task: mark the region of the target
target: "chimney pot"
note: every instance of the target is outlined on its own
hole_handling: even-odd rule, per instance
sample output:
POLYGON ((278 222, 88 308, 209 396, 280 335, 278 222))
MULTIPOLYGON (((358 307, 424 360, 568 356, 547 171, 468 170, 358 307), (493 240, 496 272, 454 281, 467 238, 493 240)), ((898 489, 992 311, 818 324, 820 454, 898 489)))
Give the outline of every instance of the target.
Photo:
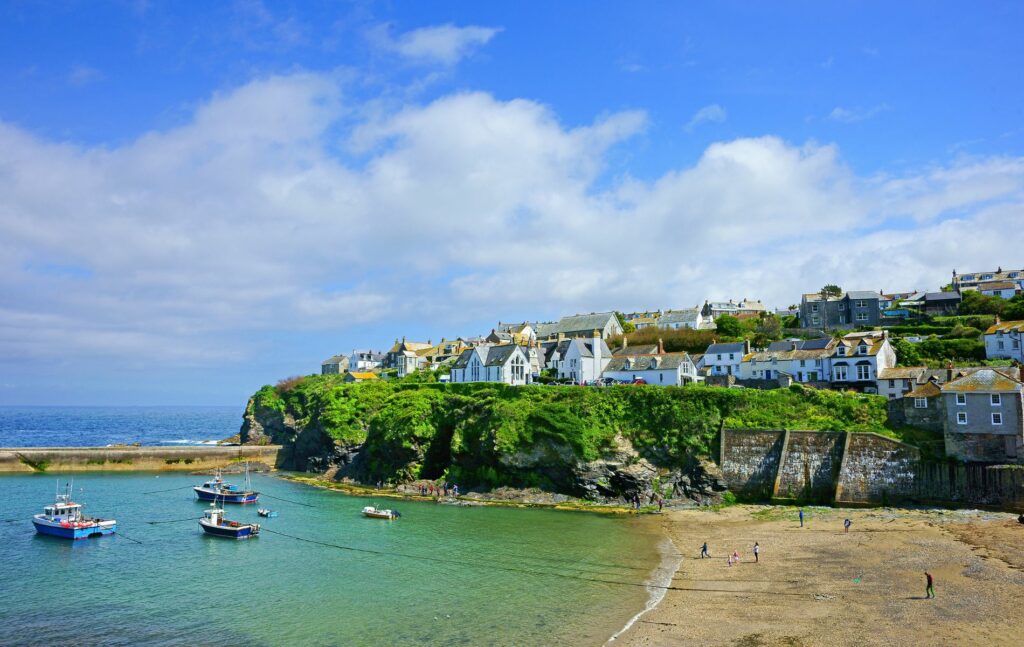
POLYGON ((659 337, 658 342, 658 354, 660 355, 665 353, 663 339, 659 337))

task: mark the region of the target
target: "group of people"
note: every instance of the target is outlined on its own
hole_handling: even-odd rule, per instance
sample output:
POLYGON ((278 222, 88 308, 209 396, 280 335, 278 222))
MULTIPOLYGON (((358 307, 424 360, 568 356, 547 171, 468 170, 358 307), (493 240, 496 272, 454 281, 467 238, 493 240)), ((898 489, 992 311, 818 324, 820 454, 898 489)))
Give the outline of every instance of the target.
MULTIPOLYGON (((740 556, 738 552, 734 550, 727 558, 727 564, 729 567, 740 562, 740 556)), ((701 559, 710 558, 709 549, 706 541, 702 544, 700 556, 701 559)), ((759 563, 760 547, 758 542, 755 542, 753 546, 752 551, 755 561, 755 563, 759 563)))
MULTIPOLYGON (((640 493, 637 492, 625 497, 630 506, 636 510, 640 510, 642 506, 642 501, 640 493)), ((658 506, 659 513, 663 511, 664 501, 662 497, 658 496, 655 500, 652 495, 651 503, 656 502, 658 506)))
POLYGON ((457 484, 449 484, 448 482, 444 482, 441 486, 436 486, 433 484, 420 484, 420 494, 423 496, 441 496, 446 497, 450 496, 457 497, 459 496, 459 489, 457 484))

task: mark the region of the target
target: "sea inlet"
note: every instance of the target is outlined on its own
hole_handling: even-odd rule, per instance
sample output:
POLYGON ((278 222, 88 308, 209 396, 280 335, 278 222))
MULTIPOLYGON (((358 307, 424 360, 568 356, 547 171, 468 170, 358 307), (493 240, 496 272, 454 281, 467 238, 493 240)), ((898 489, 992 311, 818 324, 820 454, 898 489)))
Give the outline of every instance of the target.
POLYGON ((624 626, 652 597, 648 584, 663 557, 659 526, 642 519, 545 510, 455 506, 346 496, 264 475, 252 477, 254 486, 264 494, 259 504, 279 511, 277 519, 260 519, 254 506, 228 506, 229 519, 262 522, 264 531, 257 539, 234 541, 205 536, 197 524, 205 505, 194 500, 190 486, 203 479, 193 474, 75 473, 74 496, 94 516, 117 518, 118 535, 76 542, 35 535, 30 517, 52 501, 56 487, 73 477, 49 473, 0 476, 0 644, 45 645, 60 643, 122 645, 600 645, 624 626), (365 504, 397 508, 403 516, 394 522, 361 517, 365 504))

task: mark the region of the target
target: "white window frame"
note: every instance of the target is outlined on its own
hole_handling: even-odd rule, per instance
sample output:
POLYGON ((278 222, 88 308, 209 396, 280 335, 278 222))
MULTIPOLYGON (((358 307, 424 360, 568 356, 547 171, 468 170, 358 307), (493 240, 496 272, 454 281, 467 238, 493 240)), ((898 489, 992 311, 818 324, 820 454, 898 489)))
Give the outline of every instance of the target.
POLYGON ((991 415, 991 422, 993 426, 1002 426, 1002 414, 994 411, 991 415))
POLYGON ((927 398, 914 398, 914 409, 927 409, 927 398))
POLYGON ((834 368, 836 381, 848 381, 848 366, 836 366, 834 368))
POLYGON ((856 315, 856 320, 859 321, 866 321, 869 319, 868 314, 867 312, 857 312, 856 315))
POLYGON ((857 365, 856 370, 857 380, 870 380, 871 369, 871 365, 857 365))
POLYGON ((1001 406, 1001 395, 997 393, 991 393, 990 396, 990 402, 991 406, 1001 406))
POLYGON ((957 413, 957 425, 967 425, 967 413, 963 411, 957 413))
POLYGON ((966 406, 967 402, 966 398, 966 394, 962 393, 956 393, 956 406, 966 406))

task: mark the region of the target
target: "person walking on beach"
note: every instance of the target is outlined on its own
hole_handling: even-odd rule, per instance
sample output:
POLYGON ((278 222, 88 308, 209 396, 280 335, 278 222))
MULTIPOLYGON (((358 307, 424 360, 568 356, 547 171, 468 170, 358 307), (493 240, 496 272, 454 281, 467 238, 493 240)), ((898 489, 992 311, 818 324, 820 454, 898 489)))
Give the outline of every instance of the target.
POLYGON ((734 563, 738 564, 740 561, 740 557, 737 551, 734 551, 732 555, 732 559, 734 563))
POLYGON ((759 563, 759 545, 756 541, 753 547, 753 552, 755 559, 755 563, 759 563))
POLYGON ((804 513, 802 509, 802 507, 799 511, 799 516, 800 528, 804 527, 804 513))
POLYGON ((852 523, 850 519, 848 518, 847 517, 844 521, 844 529, 845 533, 848 533, 851 525, 852 523))
POLYGON ((933 576, 927 572, 923 572, 926 577, 926 599, 934 599, 935 597, 934 585, 933 576))
POLYGON ((659 513, 661 513, 663 509, 663 500, 660 496, 658 499, 658 507, 659 513))
POLYGON ((710 556, 708 550, 708 545, 706 541, 705 541, 702 547, 701 552, 700 558, 704 560, 705 557, 710 558, 710 556))

